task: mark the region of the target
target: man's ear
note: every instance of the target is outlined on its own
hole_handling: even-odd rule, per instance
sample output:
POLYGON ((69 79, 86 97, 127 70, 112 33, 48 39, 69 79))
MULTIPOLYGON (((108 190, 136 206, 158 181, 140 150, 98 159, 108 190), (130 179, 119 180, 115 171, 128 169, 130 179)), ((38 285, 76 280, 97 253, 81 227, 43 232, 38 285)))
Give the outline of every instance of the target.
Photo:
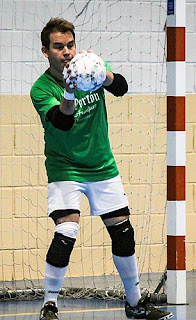
POLYGON ((48 49, 44 46, 42 46, 41 50, 45 57, 48 58, 48 49))

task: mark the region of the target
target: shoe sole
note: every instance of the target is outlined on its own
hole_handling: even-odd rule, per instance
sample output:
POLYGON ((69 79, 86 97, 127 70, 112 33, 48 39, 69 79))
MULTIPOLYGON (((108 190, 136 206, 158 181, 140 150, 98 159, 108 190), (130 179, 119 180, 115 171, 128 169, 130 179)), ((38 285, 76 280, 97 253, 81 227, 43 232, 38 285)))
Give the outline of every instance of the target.
MULTIPOLYGON (((59 318, 50 318, 50 320, 59 320, 59 318)), ((44 319, 43 317, 42 319, 40 318, 39 320, 45 320, 47 318, 44 319)))
POLYGON ((164 320, 171 319, 175 316, 172 314, 170 314, 164 317, 159 319, 160 320, 164 320))
MULTIPOLYGON (((171 319, 175 316, 172 314, 170 314, 168 315, 158 319, 159 320, 166 320, 171 319)), ((138 318, 130 317, 127 316, 128 319, 137 320, 139 319, 138 318)), ((140 318, 139 320, 145 320, 147 319, 145 318, 140 318)))
POLYGON ((39 320, 47 320, 45 319, 54 320, 59 320, 59 318, 49 318, 51 319, 47 318, 39 318, 39 320))

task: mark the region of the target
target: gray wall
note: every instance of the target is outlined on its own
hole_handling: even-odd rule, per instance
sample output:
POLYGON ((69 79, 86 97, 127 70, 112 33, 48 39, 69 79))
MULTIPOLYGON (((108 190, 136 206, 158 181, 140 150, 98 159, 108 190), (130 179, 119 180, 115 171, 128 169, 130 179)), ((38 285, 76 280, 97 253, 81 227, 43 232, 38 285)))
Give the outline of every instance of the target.
MULTIPOLYGON (((57 16, 62 17, 74 23, 76 29, 77 49, 90 49, 99 54, 110 63, 114 71, 123 73, 129 82, 129 93, 153 93, 166 91, 166 68, 164 51, 165 45, 165 37, 164 26, 166 18, 166 1, 116 1, 100 1, 96 0, 86 1, 62 0, 50 1, 28 0, 24 1, 10 0, 0 0, 0 7, 0 60, 1 94, 28 94, 32 84, 47 67, 48 63, 41 53, 40 33, 43 27, 50 18, 57 16)), ((186 51, 187 59, 187 93, 195 93, 196 73, 195 69, 196 51, 196 3, 192 0, 187 0, 187 47, 186 51)))

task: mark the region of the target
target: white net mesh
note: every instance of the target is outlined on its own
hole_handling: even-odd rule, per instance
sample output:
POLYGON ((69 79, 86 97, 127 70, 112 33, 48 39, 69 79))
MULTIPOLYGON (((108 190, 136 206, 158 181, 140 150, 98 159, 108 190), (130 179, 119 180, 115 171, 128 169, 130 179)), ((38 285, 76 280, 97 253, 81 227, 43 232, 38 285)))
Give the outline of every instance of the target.
MULTIPOLYGON (((41 52, 40 32, 51 17, 62 17, 74 23, 76 30, 77 51, 89 49, 98 54, 111 65, 113 71, 124 75, 129 85, 128 94, 122 98, 114 98, 111 94, 106 95, 108 113, 110 141, 128 198, 132 215, 131 220, 135 230, 138 263, 142 286, 156 287, 166 265, 166 230, 165 213, 166 191, 166 91, 165 36, 164 28, 166 17, 166 2, 161 0, 153 1, 63 1, 57 0, 49 1, 28 1, 0 0, 1 9, 0 26, 1 30, 0 57, 1 68, 0 121, 0 137, 1 145, 0 154, 1 172, 0 197, 1 201, 0 210, 0 248, 0 269, 1 297, 19 297, 31 299, 42 295, 46 252, 54 231, 53 222, 47 218, 47 180, 44 165, 44 152, 43 131, 39 118, 30 102, 29 93, 32 84, 48 67, 48 63, 41 52)), ((68 272, 63 287, 62 296, 98 296, 114 298, 123 297, 124 292, 112 260, 109 237, 100 219, 89 217, 89 206, 87 200, 83 198, 80 231, 72 256, 68 272)))

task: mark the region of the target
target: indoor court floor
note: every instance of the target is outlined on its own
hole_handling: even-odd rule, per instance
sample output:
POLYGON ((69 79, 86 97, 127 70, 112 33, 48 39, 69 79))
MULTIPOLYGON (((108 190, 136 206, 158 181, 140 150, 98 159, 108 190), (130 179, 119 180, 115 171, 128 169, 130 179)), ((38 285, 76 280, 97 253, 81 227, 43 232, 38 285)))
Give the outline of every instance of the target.
MULTIPOLYGON (((108 319, 113 320, 125 320, 127 319, 124 312, 124 301, 107 301, 96 299, 59 299, 58 305, 59 307, 59 320, 104 320, 108 319)), ((35 300, 33 301, 12 301, 8 302, 2 301, 0 303, 0 320, 39 320, 39 312, 42 305, 42 300, 35 300)), ((187 274, 187 305, 172 305, 162 306, 163 309, 171 310, 174 314, 173 320, 196 320, 196 272, 191 272, 187 274)))

